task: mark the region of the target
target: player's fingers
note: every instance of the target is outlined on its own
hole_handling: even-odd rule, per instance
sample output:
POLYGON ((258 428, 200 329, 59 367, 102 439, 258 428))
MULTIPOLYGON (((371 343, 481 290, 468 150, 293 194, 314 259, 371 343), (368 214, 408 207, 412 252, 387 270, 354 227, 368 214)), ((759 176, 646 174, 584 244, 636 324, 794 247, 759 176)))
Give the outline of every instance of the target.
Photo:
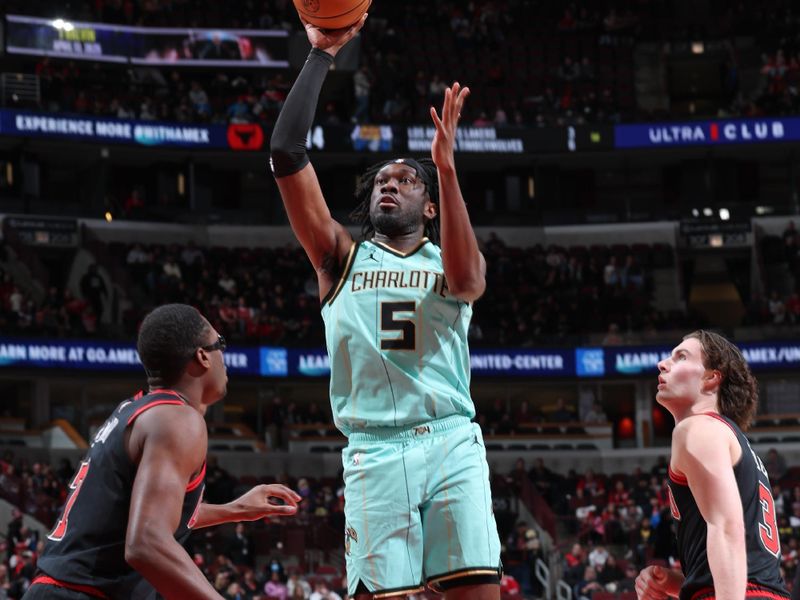
POLYGON ((460 94, 459 93, 460 108, 464 103, 469 96, 471 92, 469 87, 463 87, 460 94))
POLYGON ((345 35, 344 38, 348 40, 352 39, 360 30, 363 26, 369 13, 365 12, 357 22, 350 26, 345 35))
POLYGON ((271 506, 270 510, 270 514, 275 515, 291 515, 297 513, 297 506, 284 505, 286 506, 271 506))
POLYGON ((449 86, 445 90, 443 105, 441 112, 441 117, 442 121, 446 121, 448 117, 452 100, 452 90, 449 86))
POLYGON ((303 499, 301 496, 289 488, 283 485, 277 484, 272 487, 270 491, 270 495, 278 497, 288 502, 296 503, 303 499))
POLYGON ((431 117, 437 130, 442 131, 443 129, 443 125, 438 115, 435 107, 431 106, 430 111, 431 117))
POLYGON ((457 120, 458 113, 460 112, 460 105, 459 100, 461 87, 459 82, 455 81, 453 85, 452 90, 453 97, 453 101, 451 105, 451 112, 450 116, 453 121, 457 120))

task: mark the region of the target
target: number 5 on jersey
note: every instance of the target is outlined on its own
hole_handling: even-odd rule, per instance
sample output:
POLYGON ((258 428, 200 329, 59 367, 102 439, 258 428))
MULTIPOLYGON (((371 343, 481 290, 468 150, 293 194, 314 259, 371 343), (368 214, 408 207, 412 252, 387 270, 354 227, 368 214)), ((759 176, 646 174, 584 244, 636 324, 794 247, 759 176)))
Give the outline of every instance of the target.
POLYGON ((416 350, 416 303, 411 301, 381 303, 381 332, 397 332, 381 338, 380 343, 381 350, 416 350))
POLYGON ((69 486, 72 491, 65 505, 63 512, 54 529, 47 537, 53 541, 61 541, 66 533, 69 514, 79 494, 84 481, 88 473, 90 464, 90 460, 85 460, 81 465, 69 486))

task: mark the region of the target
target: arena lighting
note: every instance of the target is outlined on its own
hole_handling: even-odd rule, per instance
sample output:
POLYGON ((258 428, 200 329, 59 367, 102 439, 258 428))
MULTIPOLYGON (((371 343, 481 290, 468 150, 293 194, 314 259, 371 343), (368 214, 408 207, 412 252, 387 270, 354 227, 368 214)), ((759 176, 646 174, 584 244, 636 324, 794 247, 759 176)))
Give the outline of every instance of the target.
POLYGON ((691 212, 692 216, 696 218, 700 216, 700 212, 697 208, 693 208, 691 212))
POLYGON ((14 171, 12 162, 6 162, 6 180, 9 186, 13 186, 14 182, 14 171))
POLYGON ((104 216, 106 221, 110 223, 111 222, 113 221, 113 216, 111 212, 110 211, 106 211, 104 216))
POLYGON ((730 220, 730 213, 729 209, 725 208, 720 208, 718 213, 721 220, 726 221, 730 220))
POLYGON ((708 236, 708 240, 709 246, 716 248, 722 247, 724 244, 724 240, 722 234, 712 234, 708 236))
POLYGON ((54 28, 68 32, 74 30, 74 26, 71 22, 58 18, 51 23, 54 28))
POLYGON ((756 206, 755 211, 757 215, 763 215, 770 214, 774 212, 774 208, 770 206, 756 206))
POLYGON ((535 181, 533 176, 529 176, 528 179, 528 197, 531 199, 535 198, 535 181))
POLYGON ((711 217, 713 215, 713 211, 712 208, 708 207, 704 207, 702 213, 703 211, 703 216, 707 217, 711 217))
POLYGON ((691 43, 691 52, 694 54, 703 54, 704 52, 704 43, 701 41, 696 41, 691 43))

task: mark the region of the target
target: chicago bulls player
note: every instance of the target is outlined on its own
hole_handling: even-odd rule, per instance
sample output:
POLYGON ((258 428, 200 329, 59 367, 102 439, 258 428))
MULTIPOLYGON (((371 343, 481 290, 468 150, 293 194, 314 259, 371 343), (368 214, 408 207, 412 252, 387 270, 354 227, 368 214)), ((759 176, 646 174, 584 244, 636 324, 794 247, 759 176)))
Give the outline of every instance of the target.
POLYGON ((138 351, 148 377, 149 392, 123 401, 94 436, 91 447, 70 483, 71 492, 38 563, 39 571, 23 599, 77 600, 93 598, 126 599, 151 599, 160 594, 167 598, 221 599, 181 545, 192 529, 233 521, 255 520, 270 515, 294 515, 300 496, 282 485, 259 485, 227 505, 202 504, 207 446, 207 432, 204 417, 207 407, 225 397, 227 377, 222 354, 226 342, 197 310, 187 305, 173 304, 156 308, 143 321, 138 338, 138 351), (269 501, 276 497, 283 505, 269 501))
POLYGON ((662 600, 671 596, 682 600, 743 599, 781 600, 788 597, 780 572, 780 547, 773 498, 766 470, 742 432, 749 426, 757 406, 757 384, 740 350, 721 335, 701 330, 687 335, 670 356, 660 362, 656 400, 673 415, 676 425, 673 433, 669 477, 670 505, 676 522, 681 571, 655 566, 644 568, 636 579, 636 591, 639 599, 662 600))

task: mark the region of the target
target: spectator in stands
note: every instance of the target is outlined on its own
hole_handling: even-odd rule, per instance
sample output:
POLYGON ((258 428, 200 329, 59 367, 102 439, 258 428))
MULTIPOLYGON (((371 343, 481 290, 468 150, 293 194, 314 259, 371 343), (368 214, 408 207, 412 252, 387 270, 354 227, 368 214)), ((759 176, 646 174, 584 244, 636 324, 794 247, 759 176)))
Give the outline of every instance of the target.
POLYGON ((569 552, 564 555, 564 579, 569 583, 573 585, 579 581, 583 574, 583 568, 587 560, 585 551, 583 547, 580 543, 574 543, 569 552))
POLYGON ((783 300, 777 291, 773 289, 768 303, 768 307, 772 323, 777 325, 785 323, 786 318, 786 306, 783 300))
POLYGON ((291 600, 308 600, 312 592, 311 586, 304 578, 300 577, 296 571, 291 571, 287 584, 287 591, 288 595, 291 600))
POLYGON ((370 116, 370 95, 372 84, 371 74, 367 65, 362 65, 353 75, 354 96, 356 105, 353 117, 354 122, 358 123, 369 122, 370 116))
POLYGON ((631 592, 635 592, 635 580, 638 574, 638 568, 636 564, 629 562, 624 569, 624 576, 618 582, 617 591, 621 593, 631 592))
POLYGON ((669 471, 669 462, 666 456, 660 454, 651 470, 651 475, 656 477, 656 479, 651 479, 652 486, 663 486, 663 482, 667 479, 669 471))
POLYGON ((776 448, 770 448, 767 453, 763 462, 769 476, 771 482, 777 482, 787 473, 788 469, 784 456, 780 454, 776 448))
POLYGON ((574 413, 567 407, 563 397, 558 396, 555 407, 550 414, 548 420, 557 423, 566 423, 574 421, 575 419, 574 413))
POLYGON ((310 594, 309 600, 342 600, 341 596, 328 588, 328 583, 321 579, 314 585, 314 591, 310 594))
POLYGON ((9 595, 12 593, 12 584, 10 580, 9 575, 8 568, 6 564, 0 564, 0 600, 9 600, 12 596, 9 595))
POLYGON ((605 565, 610 555, 606 547, 602 545, 598 545, 589 553, 588 558, 588 564, 596 569, 605 565))
POLYGON ((211 113, 211 105, 207 94, 198 81, 192 81, 190 90, 188 96, 196 115, 198 115, 201 119, 205 119, 209 117, 211 113))
POLYGON ((624 339, 620 332, 619 325, 613 322, 609 323, 607 332, 601 341, 601 345, 606 346, 620 345, 624 343, 624 339))
POLYGON ((593 469, 587 469, 582 477, 579 478, 576 487, 576 491, 579 490, 583 491, 592 501, 605 495, 605 487, 602 480, 596 475, 593 469))
POLYGON ((288 596, 288 590, 286 585, 282 580, 280 572, 276 570, 277 571, 271 571, 270 577, 264 586, 264 593, 269 597, 278 600, 287 600, 288 596))
POLYGON ((589 410, 584 416, 582 420, 586 423, 604 423, 608 422, 608 418, 599 402, 595 401, 589 410))
POLYGON ((602 584, 605 588, 610 590, 616 588, 615 583, 621 580, 624 576, 623 570, 619 566, 617 559, 612 553, 609 553, 605 563, 595 566, 596 573, 598 582, 602 584))
POLYGON ((548 503, 553 505, 555 499, 561 500, 560 494, 556 494, 559 479, 558 475, 546 467, 543 459, 540 457, 534 460, 534 464, 528 472, 528 476, 537 490, 548 503))
POLYGON ((782 516, 787 514, 787 509, 791 504, 789 492, 783 488, 779 480, 777 480, 772 484, 773 492, 773 497, 777 516, 782 516))
POLYGON ((597 575, 595 569, 590 566, 586 566, 581 580, 574 586, 573 591, 574 597, 578 600, 591 600, 593 594, 598 591, 604 591, 603 587, 597 580, 597 575))
POLYGON ((6 535, 6 541, 8 545, 8 554, 7 561, 13 553, 13 549, 22 541, 21 535, 21 531, 23 527, 23 513, 19 508, 13 507, 11 511, 11 518, 8 523, 6 535))
POLYGON ((236 567, 253 567, 255 559, 253 549, 253 543, 251 537, 246 533, 245 524, 240 522, 236 524, 234 532, 227 544, 226 553, 236 567))
POLYGON ((98 319, 102 318, 104 307, 104 302, 109 293, 104 278, 100 275, 97 263, 90 264, 87 271, 82 277, 80 281, 80 289, 83 296, 89 303, 98 319))
POLYGON ((792 512, 789 518, 789 523, 794 531, 795 535, 800 535, 800 503, 794 502, 792 505, 792 512))

